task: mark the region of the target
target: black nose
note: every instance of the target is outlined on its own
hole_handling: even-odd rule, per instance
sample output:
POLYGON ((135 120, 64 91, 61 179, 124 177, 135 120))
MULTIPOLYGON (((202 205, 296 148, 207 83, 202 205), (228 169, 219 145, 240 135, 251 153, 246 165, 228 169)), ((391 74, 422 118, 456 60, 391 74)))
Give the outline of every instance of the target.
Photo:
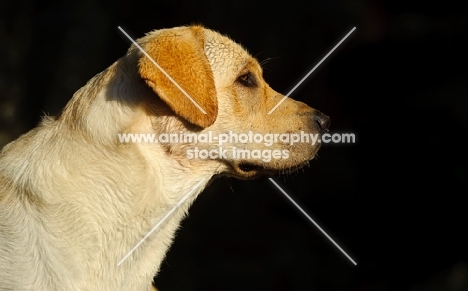
POLYGON ((328 131, 330 123, 330 118, 326 115, 320 112, 321 111, 316 111, 313 118, 318 127, 321 131, 328 131))

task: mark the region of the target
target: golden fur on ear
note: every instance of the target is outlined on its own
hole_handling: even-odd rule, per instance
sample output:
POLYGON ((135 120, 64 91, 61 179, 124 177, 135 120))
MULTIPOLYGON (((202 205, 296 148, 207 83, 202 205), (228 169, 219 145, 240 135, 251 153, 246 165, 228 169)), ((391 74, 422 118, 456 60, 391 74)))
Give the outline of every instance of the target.
POLYGON ((182 27, 176 30, 161 31, 155 36, 149 35, 143 38, 142 47, 148 54, 193 100, 197 104, 207 113, 205 114, 146 56, 142 54, 139 63, 139 73, 146 82, 170 107, 175 113, 192 123, 204 128, 213 124, 217 117, 218 106, 215 85, 212 71, 204 52, 204 28, 200 26, 182 27))

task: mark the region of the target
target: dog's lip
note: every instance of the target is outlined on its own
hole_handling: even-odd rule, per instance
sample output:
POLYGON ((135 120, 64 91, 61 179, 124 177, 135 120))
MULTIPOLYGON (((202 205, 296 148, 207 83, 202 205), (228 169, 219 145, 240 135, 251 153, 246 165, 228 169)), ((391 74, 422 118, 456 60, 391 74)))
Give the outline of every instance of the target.
POLYGON ((242 171, 245 172, 259 171, 265 168, 261 166, 253 163, 246 162, 242 162, 236 165, 236 167, 242 171))
POLYGON ((283 168, 278 168, 266 167, 265 165, 261 165, 256 163, 245 161, 238 162, 233 164, 233 169, 235 174, 239 175, 243 178, 255 178, 264 175, 274 175, 279 174, 292 173, 307 165, 310 160, 305 161, 292 166, 283 168))
POLYGON ((232 164, 233 172, 231 172, 232 175, 238 178, 247 179, 252 179, 262 175, 266 173, 265 168, 257 164, 248 162, 238 162, 240 163, 236 163, 232 164))

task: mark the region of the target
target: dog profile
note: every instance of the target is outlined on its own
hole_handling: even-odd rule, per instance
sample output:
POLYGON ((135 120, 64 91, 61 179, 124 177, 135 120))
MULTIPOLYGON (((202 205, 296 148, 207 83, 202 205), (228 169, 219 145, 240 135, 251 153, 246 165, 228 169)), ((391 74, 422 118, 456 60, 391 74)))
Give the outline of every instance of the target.
POLYGON ((45 117, 39 126, 4 147, 0 154, 0 290, 54 290, 147 291, 173 239, 176 230, 197 195, 216 177, 225 176, 248 179, 267 174, 290 172, 305 165, 317 154, 320 144, 282 142, 277 140, 270 144, 234 139, 226 140, 221 146, 219 141, 171 140, 167 142, 121 142, 119 135, 151 134, 155 136, 192 134, 216 136, 253 135, 270 135, 276 137, 294 132, 304 132, 319 135, 328 129, 330 118, 305 104, 287 97, 272 113, 268 113, 285 97, 271 89, 263 79, 261 66, 245 49, 227 37, 201 26, 188 26, 156 30, 137 40, 142 50, 133 44, 125 55, 78 90, 57 117, 45 117), (119 265, 122 258, 156 225, 162 221, 161 225, 119 265), (174 208, 187 193, 192 193, 185 202, 174 208), (244 154, 269 152, 268 159, 263 156, 244 154), (208 158, 195 153, 210 153, 208 158), (171 209, 175 210, 164 220, 171 209))

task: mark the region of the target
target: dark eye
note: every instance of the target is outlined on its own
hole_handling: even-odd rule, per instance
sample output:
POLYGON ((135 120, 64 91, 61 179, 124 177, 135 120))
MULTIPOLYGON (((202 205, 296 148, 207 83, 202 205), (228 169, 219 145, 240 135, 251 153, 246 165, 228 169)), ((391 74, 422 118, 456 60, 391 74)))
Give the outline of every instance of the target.
POLYGON ((256 87, 257 85, 255 78, 250 72, 247 73, 242 75, 238 77, 237 81, 241 84, 246 87, 256 87))

